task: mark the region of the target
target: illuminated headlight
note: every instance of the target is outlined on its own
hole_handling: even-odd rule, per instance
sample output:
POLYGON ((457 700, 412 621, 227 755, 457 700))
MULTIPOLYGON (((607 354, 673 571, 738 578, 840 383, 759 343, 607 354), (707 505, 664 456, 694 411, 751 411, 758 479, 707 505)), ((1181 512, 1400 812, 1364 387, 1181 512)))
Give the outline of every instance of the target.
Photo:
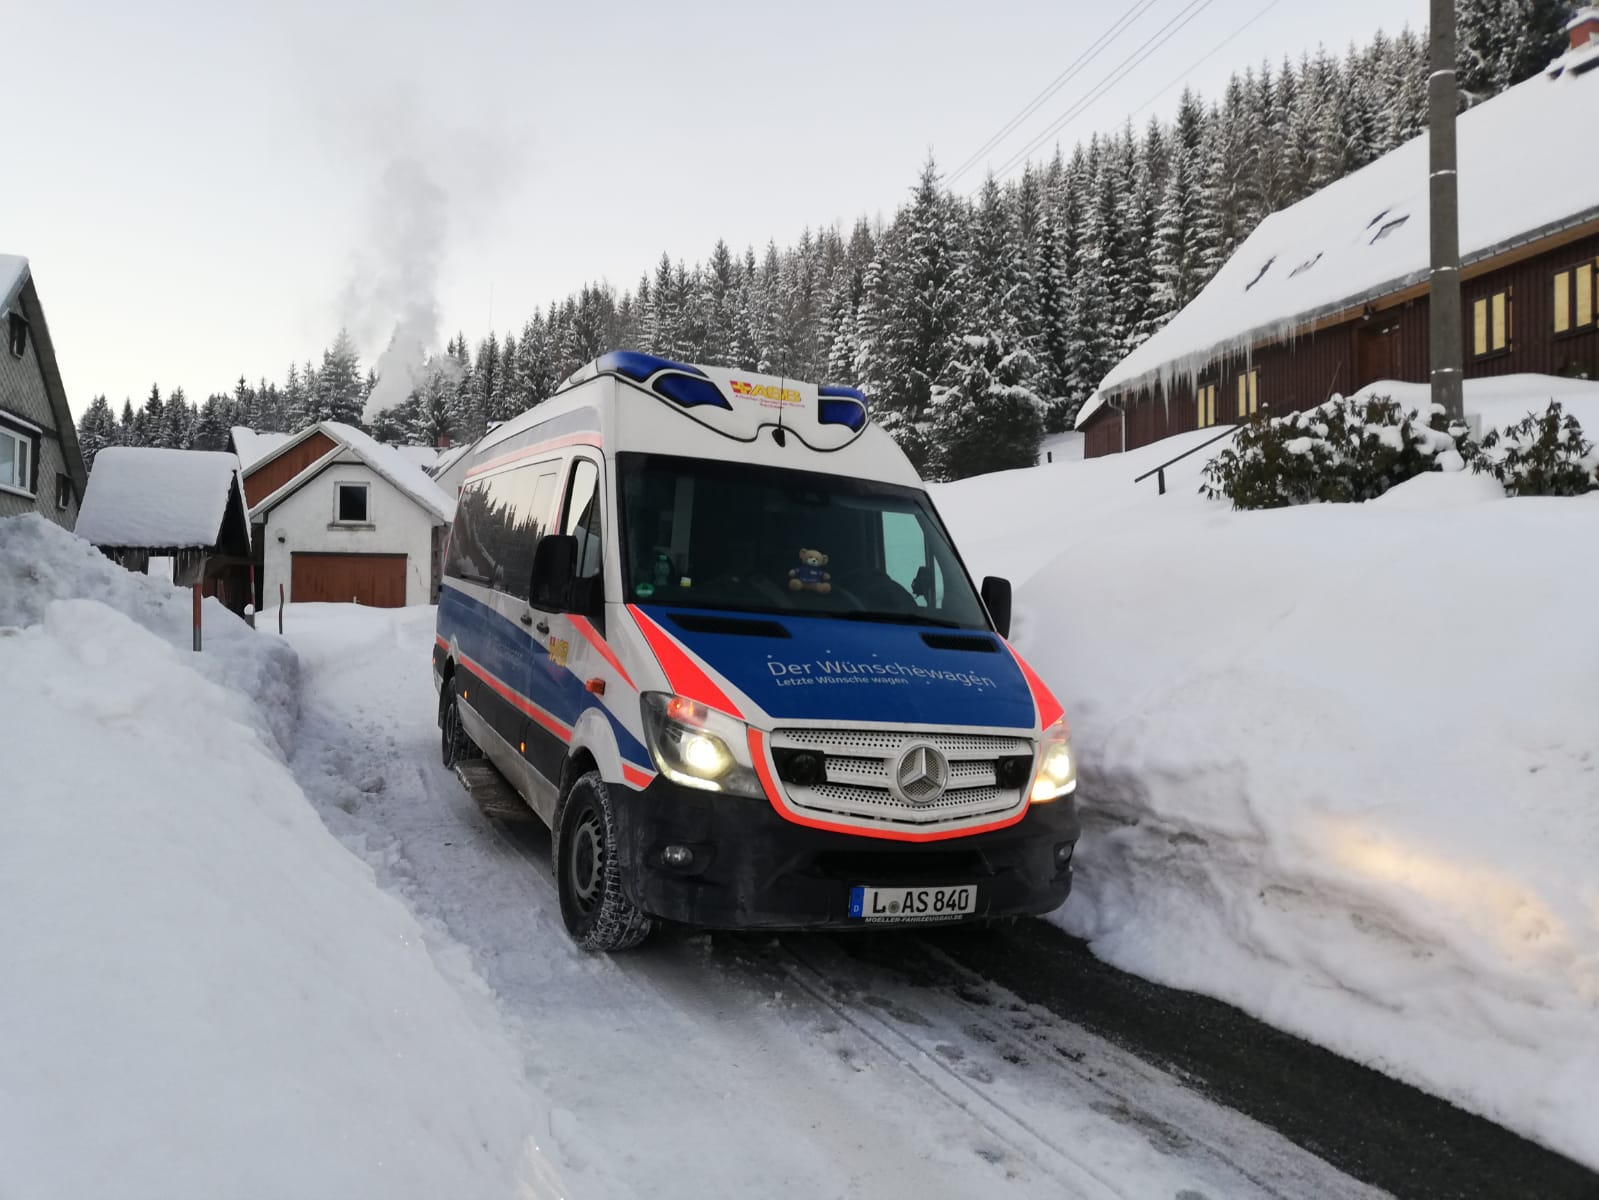
POLYGON ((758 797, 765 795, 748 753, 747 727, 741 722, 686 698, 662 693, 647 693, 642 697, 647 746, 659 772, 673 782, 697 789, 758 797))
POLYGON ((1063 719, 1046 731, 1040 742, 1040 763, 1030 796, 1031 803, 1040 803, 1052 801, 1076 791, 1076 761, 1070 745, 1069 732, 1063 719))

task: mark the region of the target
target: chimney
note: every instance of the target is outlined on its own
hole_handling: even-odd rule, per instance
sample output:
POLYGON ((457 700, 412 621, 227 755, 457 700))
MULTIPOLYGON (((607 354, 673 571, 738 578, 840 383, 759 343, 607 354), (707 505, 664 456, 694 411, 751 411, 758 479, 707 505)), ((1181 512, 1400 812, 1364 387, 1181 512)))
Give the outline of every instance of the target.
POLYGON ((452 443, 450 436, 447 434, 440 434, 437 438, 437 449, 447 449, 451 447, 452 443))
POLYGON ((1599 6, 1587 6, 1578 10, 1566 27, 1570 40, 1569 49, 1576 50, 1599 40, 1599 6))

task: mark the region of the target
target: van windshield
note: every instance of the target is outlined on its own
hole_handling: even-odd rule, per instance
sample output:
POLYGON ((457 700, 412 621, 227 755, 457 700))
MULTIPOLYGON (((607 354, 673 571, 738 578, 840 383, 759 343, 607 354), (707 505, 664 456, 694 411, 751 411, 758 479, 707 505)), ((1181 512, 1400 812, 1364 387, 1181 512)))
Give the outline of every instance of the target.
POLYGON ((989 629, 986 615, 925 494, 920 490, 847 477, 716 461, 625 452, 617 456, 621 491, 624 587, 627 600, 636 603, 989 629))

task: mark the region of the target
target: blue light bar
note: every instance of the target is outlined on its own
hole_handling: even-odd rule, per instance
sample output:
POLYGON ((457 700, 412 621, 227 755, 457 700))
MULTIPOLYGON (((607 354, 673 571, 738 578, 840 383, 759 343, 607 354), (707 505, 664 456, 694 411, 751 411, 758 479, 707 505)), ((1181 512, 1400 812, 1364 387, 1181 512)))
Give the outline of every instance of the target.
POLYGON ((594 364, 597 373, 615 373, 641 383, 662 371, 672 371, 682 375, 689 375, 705 378, 703 372, 694 366, 635 351, 614 351, 603 356, 594 364))
POLYGON ((864 427, 867 419, 867 396, 857 389, 839 386, 828 386, 819 388, 818 421, 823 424, 839 424, 858 432, 864 427))
POLYGON ((684 408, 703 406, 713 406, 731 410, 732 406, 715 384, 698 372, 693 376, 674 372, 657 375, 651 386, 656 393, 684 408))

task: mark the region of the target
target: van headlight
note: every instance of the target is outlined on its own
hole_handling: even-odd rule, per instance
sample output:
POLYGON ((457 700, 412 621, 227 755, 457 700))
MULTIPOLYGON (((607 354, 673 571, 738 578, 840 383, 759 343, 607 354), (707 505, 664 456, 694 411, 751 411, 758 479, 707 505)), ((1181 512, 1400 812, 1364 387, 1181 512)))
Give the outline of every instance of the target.
POLYGON ((645 693, 641 696, 647 747, 659 772, 672 782, 697 789, 763 798, 765 794, 750 757, 746 724, 687 698, 665 693, 645 693))
POLYGON ((1075 792, 1077 769, 1066 721, 1062 718, 1044 732, 1039 745, 1039 767, 1030 795, 1031 803, 1049 802, 1075 792))

